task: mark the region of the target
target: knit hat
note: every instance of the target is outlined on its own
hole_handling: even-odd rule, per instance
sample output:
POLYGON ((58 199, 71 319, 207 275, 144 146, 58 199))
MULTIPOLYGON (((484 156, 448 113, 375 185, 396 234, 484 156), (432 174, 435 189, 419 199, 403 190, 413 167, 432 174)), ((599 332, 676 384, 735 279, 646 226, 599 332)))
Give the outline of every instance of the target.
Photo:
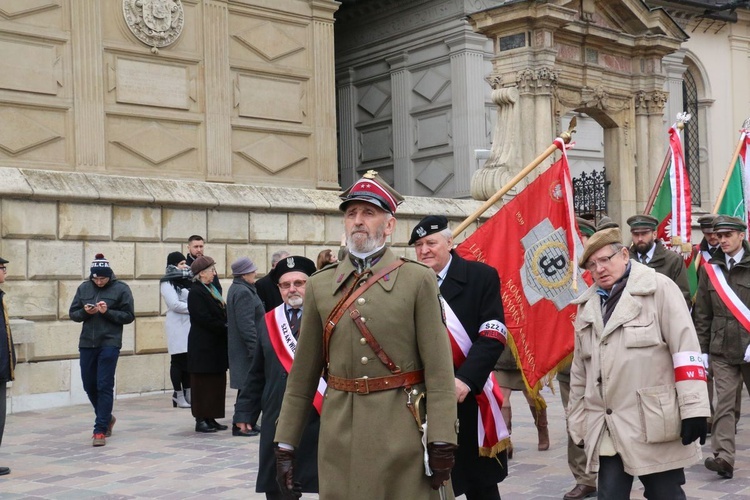
POLYGON ((240 276, 252 273, 257 271, 257 266, 247 257, 241 257, 235 261, 231 264, 232 274, 235 276, 240 276))
POLYGON ((108 260, 105 258, 103 254, 99 253, 95 255, 95 258, 92 262, 90 269, 91 277, 101 277, 112 278, 113 273, 108 260))
POLYGON ((339 207, 340 211, 345 211, 348 203, 355 200, 368 202, 391 214, 395 214, 397 208, 405 199, 373 170, 368 170, 361 179, 356 182, 348 189, 339 196, 342 201, 339 207))
POLYGON ((311 260, 302 256, 288 256, 278 262, 276 266, 270 273, 272 281, 277 284, 283 275, 289 272, 300 272, 309 276, 316 272, 316 264, 311 260))
POLYGON ((589 238, 585 246, 584 252, 579 261, 579 267, 584 268, 586 263, 593 254, 605 246, 617 243, 622 243, 622 236, 619 228, 611 228, 598 231, 595 234, 589 238))
POLYGON ((194 276, 196 276, 202 271, 214 265, 215 261, 211 257, 203 255, 199 257, 192 262, 190 268, 194 276))
POLYGON ((413 245, 418 240, 426 236, 442 231, 448 227, 448 221, 447 217, 440 215, 430 215, 423 218, 412 230, 410 239, 408 242, 409 245, 413 245))
POLYGON ((175 266, 181 262, 186 260, 186 259, 185 255, 178 251, 176 251, 169 254, 168 253, 167 261, 167 265, 171 265, 175 266))

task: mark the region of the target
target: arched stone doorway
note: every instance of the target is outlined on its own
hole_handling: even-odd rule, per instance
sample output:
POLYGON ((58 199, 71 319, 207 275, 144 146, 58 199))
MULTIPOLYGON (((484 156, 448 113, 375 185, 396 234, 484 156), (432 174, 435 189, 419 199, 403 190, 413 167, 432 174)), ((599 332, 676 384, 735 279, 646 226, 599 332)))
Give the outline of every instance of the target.
POLYGON ((562 130, 562 117, 572 111, 584 112, 595 119, 604 129, 604 148, 609 182, 610 216, 621 223, 630 215, 643 208, 652 184, 662 164, 666 143, 667 121, 674 118, 664 116, 666 76, 662 68, 662 59, 678 49, 687 36, 668 14, 660 9, 650 10, 639 0, 594 1, 588 0, 537 2, 529 0, 504 5, 472 14, 469 20, 475 30, 489 36, 494 46, 493 72, 488 79, 493 88, 493 100, 498 106, 498 117, 490 158, 472 180, 472 195, 479 199, 486 199, 546 148, 562 130))

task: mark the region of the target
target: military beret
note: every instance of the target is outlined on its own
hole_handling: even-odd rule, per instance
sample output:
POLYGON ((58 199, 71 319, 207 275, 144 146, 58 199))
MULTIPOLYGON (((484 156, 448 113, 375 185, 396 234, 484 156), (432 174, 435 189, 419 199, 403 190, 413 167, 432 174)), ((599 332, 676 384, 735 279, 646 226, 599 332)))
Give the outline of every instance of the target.
POLYGON ((397 208, 405 199, 396 191, 373 170, 368 170, 363 177, 340 195, 342 202, 339 206, 340 211, 345 211, 347 204, 352 201, 358 200, 370 203, 394 215, 397 208))
POLYGON ((747 227, 746 223, 741 219, 726 215, 719 215, 714 219, 713 230, 716 233, 734 231, 738 231, 742 232, 746 231, 747 227))
POLYGON ((647 229, 648 230, 656 230, 659 223, 658 219, 650 215, 644 214, 639 214, 631 216, 627 219, 627 223, 630 227, 631 231, 647 229))
POLYGON ((713 233, 713 225, 716 218, 716 214, 707 214, 698 218, 697 221, 699 224, 703 233, 713 233))
POLYGON ((588 239, 585 246, 583 254, 579 260, 579 267, 584 268, 586 263, 593 254, 605 246, 617 243, 622 243, 622 236, 619 228, 610 228, 606 229, 600 230, 588 239))
POLYGON ((611 218, 607 216, 603 216, 600 220, 596 227, 596 231, 600 231, 606 229, 619 228, 619 224, 615 223, 611 218))
POLYGON ((408 244, 412 245, 419 239, 428 235, 442 231, 448 227, 448 221, 447 217, 440 215, 430 215, 423 218, 413 229, 408 244))
POLYGON ((590 237, 596 232, 596 228, 592 221, 587 220, 580 217, 575 217, 581 234, 590 237))
POLYGON ((272 279, 275 284, 278 284, 283 275, 289 272, 300 272, 309 276, 316 272, 316 264, 311 260, 302 256, 289 256, 280 260, 270 274, 272 279))

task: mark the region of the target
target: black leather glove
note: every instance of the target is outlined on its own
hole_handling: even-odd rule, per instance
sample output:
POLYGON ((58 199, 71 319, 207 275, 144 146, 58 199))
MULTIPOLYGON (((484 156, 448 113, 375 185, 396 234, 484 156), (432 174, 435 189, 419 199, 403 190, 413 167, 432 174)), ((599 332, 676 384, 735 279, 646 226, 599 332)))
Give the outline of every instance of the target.
POLYGON ((700 444, 702 445, 706 443, 707 429, 707 417, 694 417, 690 418, 682 419, 680 436, 681 436, 683 445, 688 445, 698 439, 700 439, 700 444))
POLYGON ((446 482, 450 479, 450 474, 455 462, 454 456, 457 445, 446 443, 428 443, 427 448, 430 468, 434 474, 430 477, 431 488, 436 491, 446 482))
POLYGON ((294 450, 290 450, 279 448, 278 445, 274 448, 276 459, 276 480, 281 492, 281 496, 282 500, 295 500, 301 498, 301 485, 293 481, 295 454, 294 450))

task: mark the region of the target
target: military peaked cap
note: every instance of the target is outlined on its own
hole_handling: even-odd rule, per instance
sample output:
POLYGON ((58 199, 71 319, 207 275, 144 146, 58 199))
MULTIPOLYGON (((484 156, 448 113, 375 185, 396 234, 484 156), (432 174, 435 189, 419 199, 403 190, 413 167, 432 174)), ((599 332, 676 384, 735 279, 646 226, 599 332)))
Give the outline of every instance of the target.
POLYGON ((397 208, 405 199, 373 170, 368 170, 361 179, 356 182, 348 189, 339 196, 342 201, 339 207, 340 211, 345 211, 348 203, 356 200, 368 202, 394 215, 397 208))
POLYGON ((650 215, 644 214, 638 214, 634 215, 627 219, 627 224, 631 227, 631 232, 634 231, 646 229, 649 230, 656 230, 659 223, 658 219, 650 215))

